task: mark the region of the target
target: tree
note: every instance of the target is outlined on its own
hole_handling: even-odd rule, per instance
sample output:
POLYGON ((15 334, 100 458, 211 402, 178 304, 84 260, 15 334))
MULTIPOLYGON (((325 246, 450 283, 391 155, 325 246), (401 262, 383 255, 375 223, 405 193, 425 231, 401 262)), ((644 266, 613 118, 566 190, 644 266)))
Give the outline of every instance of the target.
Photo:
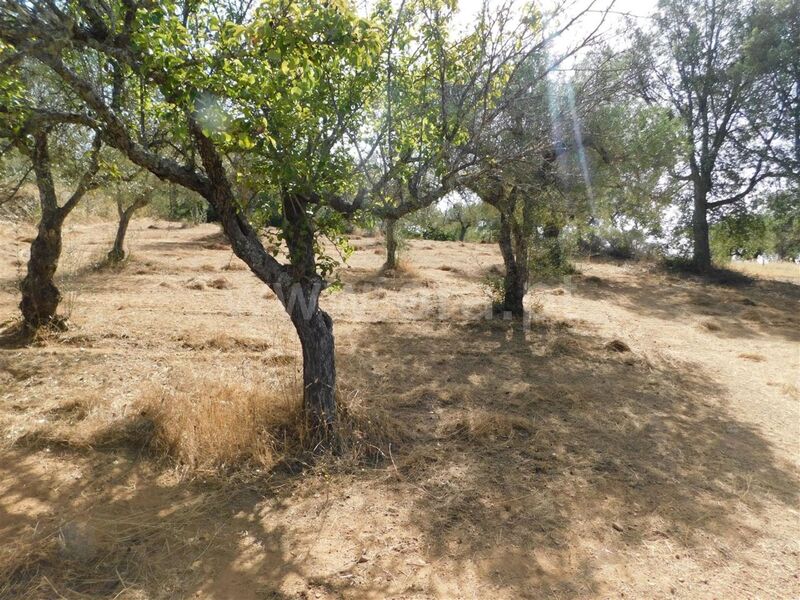
POLYGON ((325 252, 319 236, 334 236, 341 221, 328 207, 342 203, 355 192, 350 156, 343 144, 346 134, 357 126, 361 109, 373 86, 375 58, 382 44, 379 30, 342 3, 266 1, 240 22, 215 15, 210 4, 151 3, 132 1, 119 4, 82 0, 65 8, 48 2, 19 3, 7 0, 0 3, 0 38, 18 54, 44 64, 83 105, 74 118, 99 130, 103 141, 156 176, 198 193, 215 209, 235 253, 276 293, 295 327, 303 350, 304 405, 313 429, 320 433, 330 432, 336 417, 336 382, 332 320, 319 306, 319 298, 335 263, 325 252), (246 178, 251 187, 271 185, 278 193, 265 195, 261 212, 279 210, 283 221, 278 240, 284 243, 290 260, 284 265, 264 247, 234 191, 237 178, 246 178), (142 136, 137 117, 113 101, 114 96, 144 95, 144 108, 157 123, 157 136, 169 142, 170 151, 142 136), (104 68, 95 73, 82 73, 70 63, 75 55, 95 58, 104 68), (248 173, 230 172, 226 157, 231 152, 247 157, 248 173))
POLYGON ((735 0, 666 0, 660 3, 650 33, 639 32, 638 48, 639 92, 648 102, 671 106, 682 120, 687 143, 684 172, 677 175, 692 185, 691 222, 694 267, 702 272, 712 267, 709 240, 709 213, 723 207, 741 203, 764 179, 775 176, 763 151, 774 144, 778 130, 772 127, 762 132, 753 130, 749 124, 748 115, 766 114, 764 103, 770 101, 760 93, 759 73, 748 56, 748 45, 752 31, 752 3, 735 0))
POLYGON ((493 5, 485 2, 473 25, 462 34, 455 33, 455 3, 405 0, 395 12, 387 2, 381 5, 389 33, 382 60, 384 64, 381 92, 374 105, 372 127, 368 134, 372 170, 392 181, 378 198, 371 198, 370 210, 384 222, 387 235, 387 266, 396 265, 394 229, 398 220, 406 215, 434 204, 471 180, 477 179, 487 167, 477 150, 480 140, 491 136, 511 96, 506 90, 529 58, 542 52, 549 43, 575 23, 577 18, 544 32, 552 23, 532 5, 521 6, 512 0, 493 5))
MULTIPOLYGON (((118 224, 113 245, 107 256, 107 260, 111 263, 118 263, 124 260, 126 256, 124 245, 129 224, 135 212, 149 204, 151 200, 153 191, 151 183, 145 180, 129 182, 129 186, 123 186, 121 181, 117 184, 116 195, 116 201, 118 216, 118 224), (126 205, 125 196, 132 196, 132 200, 126 205)), ((134 178, 139 174, 135 173, 134 178)))
POLYGON ((30 159, 34 170, 41 212, 36 235, 31 244, 30 256, 25 276, 20 283, 21 298, 20 307, 23 319, 23 327, 28 335, 45 326, 63 327, 63 323, 55 316, 62 296, 54 282, 62 247, 62 228, 64 221, 88 191, 97 185, 96 177, 99 166, 100 139, 96 135, 88 154, 88 159, 76 186, 66 202, 59 206, 52 166, 50 150, 50 138, 53 134, 52 124, 48 126, 45 120, 29 117, 22 129, 11 134, 15 146, 30 159))
MULTIPOLYGON (((8 142, 6 150, 15 149, 29 161, 38 190, 40 214, 36 235, 32 242, 25 276, 20 283, 22 323, 22 331, 27 337, 43 327, 63 327, 64 322, 56 317, 61 295, 54 281, 62 248, 62 229, 64 221, 89 190, 99 184, 97 174, 100 167, 101 138, 96 134, 88 145, 84 141, 82 120, 62 109, 67 105, 56 101, 57 91, 52 81, 42 78, 36 81, 37 71, 28 65, 13 64, 0 81, 0 137, 8 142), (59 157, 59 163, 68 167, 60 173, 77 183, 67 200, 59 205, 56 181, 51 154, 54 146, 59 157), (52 107, 47 111, 32 109, 26 104, 26 98, 33 98, 52 107)), ((0 59, 7 59, 13 55, 12 48, 0 45, 0 59)))
POLYGON ((461 200, 453 202, 447 210, 446 214, 446 218, 456 223, 458 228, 457 236, 458 240, 463 242, 469 229, 476 226, 481 216, 480 213, 479 205, 465 198, 461 200))

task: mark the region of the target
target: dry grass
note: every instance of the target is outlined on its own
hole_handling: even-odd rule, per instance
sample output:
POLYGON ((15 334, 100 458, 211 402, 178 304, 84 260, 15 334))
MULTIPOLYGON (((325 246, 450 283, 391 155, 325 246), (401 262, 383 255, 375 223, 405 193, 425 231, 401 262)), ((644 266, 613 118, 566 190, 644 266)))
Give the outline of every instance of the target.
POLYGON ((218 277, 208 282, 208 286, 214 289, 221 290, 232 289, 232 285, 226 278, 222 277, 218 277))
POLYGON ((188 332, 176 337, 176 341, 180 342, 183 347, 195 350, 216 350, 228 352, 235 350, 242 350, 260 352, 270 349, 273 345, 265 340, 261 340, 254 338, 238 337, 222 332, 213 334, 206 336, 199 332, 188 332))
POLYGON ((406 259, 402 258, 398 260, 395 268, 389 269, 382 267, 379 272, 380 276, 388 278, 404 278, 413 279, 419 277, 419 272, 416 266, 406 259))
POLYGON ((786 261, 771 262, 763 265, 753 261, 732 262, 727 265, 728 268, 745 274, 767 279, 780 280, 794 282, 800 282, 800 265, 786 261))
POLYGON ((248 269, 247 265, 242 261, 234 256, 232 256, 229 262, 225 264, 222 268, 222 270, 227 271, 247 271, 248 269))
POLYGON ((193 290, 198 290, 198 291, 206 289, 206 284, 204 280, 197 278, 193 278, 185 283, 186 288, 193 290))
MULTIPOLYGON (((265 378, 220 382, 189 374, 173 387, 153 386, 146 388, 134 403, 135 417, 129 421, 140 436, 139 446, 147 449, 153 458, 177 465, 187 471, 209 475, 236 472, 265 472, 282 465, 292 469, 309 467, 319 456, 316 452, 320 442, 309 428, 302 404, 302 384, 295 370, 281 369, 272 380, 265 378)), ((366 462, 374 465, 386 459, 392 445, 396 448, 410 436, 404 426, 382 409, 367 406, 354 394, 339 398, 339 417, 335 434, 336 453, 325 458, 335 461, 337 468, 349 469, 366 462)), ((114 428, 116 435, 130 435, 131 427, 126 425, 114 428)), ((119 445, 132 445, 130 439, 124 438, 119 445)), ((106 446, 114 435, 105 432, 106 446)))
POLYGON ((742 319, 758 323, 764 323, 768 322, 768 320, 763 313, 756 309, 752 308, 744 310, 739 314, 742 319))
POLYGON ((529 418, 523 416, 482 409, 474 409, 461 415, 443 428, 443 435, 450 437, 458 437, 468 441, 484 444, 491 444, 500 441, 508 441, 514 437, 534 434, 536 429, 535 423, 529 418))
POLYGON ((166 458, 195 471, 220 471, 248 465, 263 468, 271 468, 288 455, 303 447, 308 437, 302 410, 300 388, 294 384, 259 381, 239 382, 210 381, 191 377, 174 388, 152 387, 143 392, 136 405, 141 415, 153 423, 153 432, 147 446, 156 456, 166 458))
POLYGON ((709 331, 715 332, 720 331, 722 328, 720 324, 714 321, 706 320, 701 323, 701 327, 709 331))

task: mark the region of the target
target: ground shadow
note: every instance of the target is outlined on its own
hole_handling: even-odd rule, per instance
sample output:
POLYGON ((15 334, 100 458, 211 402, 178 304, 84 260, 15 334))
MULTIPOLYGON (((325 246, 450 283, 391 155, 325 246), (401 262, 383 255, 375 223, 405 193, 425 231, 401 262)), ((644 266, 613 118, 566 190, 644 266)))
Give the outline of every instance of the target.
MULTIPOLYGON (((143 455, 141 423, 135 418, 110 426, 87 445, 75 446, 68 442, 35 435, 18 441, 14 448, 4 451, 0 465, 0 598, 97 598, 130 597, 167 598, 200 597, 210 599, 300 598, 331 587, 330 582, 313 577, 299 557, 304 546, 289 534, 289 524, 279 518, 286 494, 280 491, 294 480, 284 472, 243 477, 185 478, 143 455)), ((366 585, 364 591, 381 597, 381 586, 366 585)))
POLYGON ((792 467, 776 457, 770 444, 754 426, 737 420, 724 408, 724 391, 693 364, 653 365, 630 353, 615 353, 604 348, 607 340, 571 331, 569 324, 540 321, 525 335, 519 322, 492 321, 446 326, 427 333, 404 325, 376 324, 365 329, 355 345, 357 353, 339 357, 344 379, 367 388, 376 378, 383 384, 375 399, 415 431, 414 442, 394 454, 399 480, 395 486, 416 497, 409 526, 423 529, 429 561, 451 561, 462 572, 478 570, 480 580, 519 597, 576 596, 595 590, 595 573, 601 563, 591 560, 592 552, 612 538, 631 546, 662 538, 686 547, 701 545, 712 535, 731 540, 754 540, 759 534, 745 514, 758 514, 767 505, 798 506, 798 483, 792 467))
POLYGON ((747 285, 728 286, 706 281, 698 277, 650 274, 646 277, 605 279, 594 276, 577 276, 570 278, 571 293, 588 299, 612 302, 638 313, 666 320, 687 317, 704 319, 710 332, 719 336, 733 338, 751 338, 765 335, 782 337, 790 341, 800 341, 800 319, 797 314, 797 308, 800 304, 800 286, 788 282, 753 280, 747 285))

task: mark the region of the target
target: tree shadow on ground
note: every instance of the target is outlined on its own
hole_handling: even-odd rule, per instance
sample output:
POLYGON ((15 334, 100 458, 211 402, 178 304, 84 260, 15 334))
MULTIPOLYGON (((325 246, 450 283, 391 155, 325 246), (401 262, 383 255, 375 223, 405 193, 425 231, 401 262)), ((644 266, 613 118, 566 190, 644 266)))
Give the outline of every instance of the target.
MULTIPOLYGON (((184 479, 155 462, 142 459, 140 425, 133 418, 98 434, 89 446, 80 447, 34 436, 5 451, 0 462, 0 598, 147 598, 156 599, 199 597, 210 599, 301 598, 309 590, 330 588, 324 580, 317 581, 298 557, 305 543, 289 532, 289 523, 269 516, 271 505, 279 516, 283 501, 278 489, 292 480, 289 476, 237 478, 184 479)), ((380 598, 381 587, 369 585, 362 589, 380 598)))
POLYGON ((613 302, 637 313, 671 321, 682 317, 705 318, 708 324, 707 329, 715 335, 731 338, 753 338, 763 335, 782 337, 790 341, 800 341, 800 319, 797 315, 797 308, 800 303, 800 286, 786 282, 755 280, 745 286, 728 286, 707 282, 697 277, 677 277, 666 275, 644 277, 625 277, 608 280, 593 276, 576 276, 570 280, 572 293, 593 300, 613 302))
POLYGON ((661 538, 684 547, 699 547, 715 537, 729 542, 753 540, 761 534, 750 518, 770 506, 798 506, 798 482, 792 466, 779 458, 756 427, 736 419, 725 409, 724 390, 694 365, 677 362, 655 365, 631 353, 615 353, 604 348, 606 340, 572 331, 568 323, 539 322, 525 335, 519 323, 496 320, 446 326, 425 332, 407 325, 375 324, 363 330, 350 355, 339 352, 342 376, 353 385, 380 390, 370 401, 378 402, 413 430, 413 440, 393 456, 399 481, 392 487, 400 497, 416 496, 408 525, 422 530, 429 563, 449 562, 457 573, 477 573, 478 582, 516 597, 576 596, 594 592, 604 544, 642 545, 661 538))

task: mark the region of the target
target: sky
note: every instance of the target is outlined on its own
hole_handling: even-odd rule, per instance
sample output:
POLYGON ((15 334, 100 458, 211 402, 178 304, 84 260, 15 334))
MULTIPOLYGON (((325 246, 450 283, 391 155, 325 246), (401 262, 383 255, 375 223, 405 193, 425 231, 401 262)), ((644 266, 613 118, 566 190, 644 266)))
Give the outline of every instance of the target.
MULTIPOLYGON (((558 21, 565 22, 591 5, 591 12, 584 15, 559 41, 556 48, 560 45, 565 47, 582 39, 602 22, 601 31, 613 46, 625 42, 625 30, 619 31, 629 17, 643 21, 656 9, 658 0, 593 0, 540 0, 536 3, 541 5, 545 13, 552 14, 560 4, 562 9, 557 16, 558 21), (610 12, 603 21, 603 13, 607 8, 610 12)), ((468 24, 475 15, 480 12, 484 0, 459 0, 459 16, 457 26, 468 24)), ((499 4, 503 0, 489 0, 491 4, 499 4)), ((518 0, 518 4, 523 4, 526 0, 518 0)))

